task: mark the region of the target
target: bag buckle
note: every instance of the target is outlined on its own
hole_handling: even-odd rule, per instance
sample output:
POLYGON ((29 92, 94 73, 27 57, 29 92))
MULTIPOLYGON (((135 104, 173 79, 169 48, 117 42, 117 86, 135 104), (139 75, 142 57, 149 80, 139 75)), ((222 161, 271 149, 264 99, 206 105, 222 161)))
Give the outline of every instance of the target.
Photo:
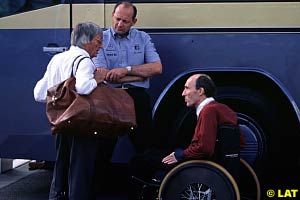
POLYGON ((55 106, 56 104, 56 100, 58 99, 54 94, 51 99, 52 101, 52 105, 55 106))
POLYGON ((125 90, 129 89, 128 84, 122 84, 121 88, 125 90))

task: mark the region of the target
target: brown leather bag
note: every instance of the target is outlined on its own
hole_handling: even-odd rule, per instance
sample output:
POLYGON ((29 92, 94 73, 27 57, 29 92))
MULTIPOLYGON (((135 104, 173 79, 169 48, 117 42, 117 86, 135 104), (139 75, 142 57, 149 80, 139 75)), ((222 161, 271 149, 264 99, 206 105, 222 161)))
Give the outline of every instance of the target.
POLYGON ((114 88, 104 84, 105 83, 101 83, 88 95, 79 95, 75 89, 75 83, 76 81, 72 71, 71 77, 68 79, 48 89, 47 93, 46 112, 47 117, 50 123, 52 134, 64 134, 88 136, 113 137, 132 132, 136 126, 136 119, 133 99, 131 97, 127 92, 120 88, 114 88))

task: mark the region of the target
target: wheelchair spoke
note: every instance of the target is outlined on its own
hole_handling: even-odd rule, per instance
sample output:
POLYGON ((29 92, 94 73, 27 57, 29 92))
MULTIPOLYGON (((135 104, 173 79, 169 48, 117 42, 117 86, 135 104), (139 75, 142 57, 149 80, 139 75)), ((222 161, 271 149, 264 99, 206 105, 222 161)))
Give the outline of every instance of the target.
POLYGON ((180 200, 216 200, 215 195, 212 189, 205 185, 201 183, 194 183, 187 185, 184 190, 180 193, 180 200))

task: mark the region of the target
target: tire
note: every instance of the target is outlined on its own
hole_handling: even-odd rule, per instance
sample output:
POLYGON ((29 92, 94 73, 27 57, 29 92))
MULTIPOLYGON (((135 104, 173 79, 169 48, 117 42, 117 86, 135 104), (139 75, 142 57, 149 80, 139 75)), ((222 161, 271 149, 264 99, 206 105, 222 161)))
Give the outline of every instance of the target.
POLYGON ((260 200, 261 198, 261 188, 259 180, 255 172, 252 168, 244 159, 240 159, 240 175, 238 183, 239 188, 242 200, 260 200))
POLYGON ((225 168, 213 162, 204 160, 192 160, 180 164, 171 170, 166 176, 163 180, 159 190, 158 199, 165 200, 180 200, 192 199, 194 200, 207 199, 216 200, 214 199, 230 200, 235 199, 240 200, 240 195, 238 187, 234 179, 225 168))

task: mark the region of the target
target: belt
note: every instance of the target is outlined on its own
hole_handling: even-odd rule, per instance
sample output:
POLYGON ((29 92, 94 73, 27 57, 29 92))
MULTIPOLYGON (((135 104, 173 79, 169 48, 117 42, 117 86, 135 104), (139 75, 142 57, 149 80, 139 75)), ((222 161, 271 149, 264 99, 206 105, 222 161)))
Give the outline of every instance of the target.
POLYGON ((138 87, 130 84, 122 84, 122 85, 117 87, 117 88, 121 88, 125 90, 128 89, 146 89, 142 87, 138 87))

